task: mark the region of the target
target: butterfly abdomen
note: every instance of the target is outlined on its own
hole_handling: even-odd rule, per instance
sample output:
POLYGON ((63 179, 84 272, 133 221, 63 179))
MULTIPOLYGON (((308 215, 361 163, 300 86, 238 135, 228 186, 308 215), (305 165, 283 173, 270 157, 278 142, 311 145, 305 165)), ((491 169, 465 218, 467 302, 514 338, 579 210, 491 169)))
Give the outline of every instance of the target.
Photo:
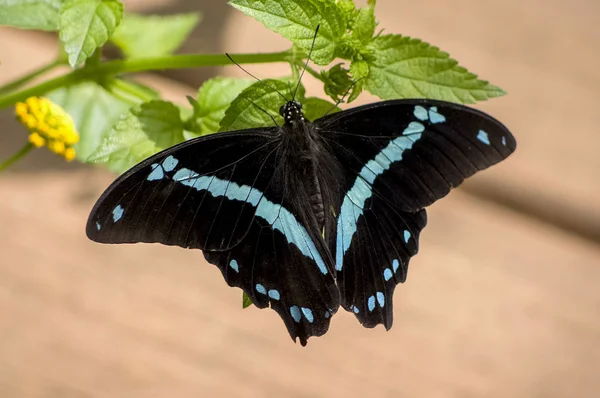
POLYGON ((320 150, 320 142, 318 137, 314 130, 314 125, 310 122, 298 117, 288 125, 286 137, 289 160, 291 162, 290 167, 297 171, 305 191, 308 195, 311 210, 318 224, 319 230, 323 228, 325 215, 322 191, 318 177, 318 168, 317 161, 320 150))

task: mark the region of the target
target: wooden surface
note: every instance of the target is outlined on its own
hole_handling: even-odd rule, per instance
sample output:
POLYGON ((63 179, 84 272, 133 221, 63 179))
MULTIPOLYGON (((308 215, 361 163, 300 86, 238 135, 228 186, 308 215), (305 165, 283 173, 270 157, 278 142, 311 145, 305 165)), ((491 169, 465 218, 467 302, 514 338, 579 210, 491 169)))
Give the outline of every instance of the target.
MULTIPOLYGON (((279 317, 271 310, 240 309, 240 290, 227 288, 216 267, 206 264, 200 252, 152 245, 104 246, 88 242, 84 233, 85 220, 96 198, 113 178, 109 173, 87 167, 68 167, 53 155, 38 151, 12 171, 0 176, 0 397, 281 397, 596 397, 600 388, 600 238, 600 230, 599 139, 595 113, 600 78, 598 53, 600 5, 596 0, 480 2, 476 0, 378 1, 378 15, 388 32, 402 32, 438 44, 474 71, 506 89, 511 95, 478 106, 504 121, 518 137, 519 149, 510 160, 474 178, 468 189, 460 189, 431 207, 419 254, 412 262, 407 283, 395 290, 395 325, 391 331, 363 329, 349 313, 338 313, 325 337, 311 339, 306 349, 292 343, 279 317), (511 205, 512 209, 496 204, 498 200, 511 205)), ((51 38, 0 28, 0 84, 52 58, 51 38)), ((204 7, 206 31, 217 30, 221 51, 270 51, 284 48, 285 43, 252 21, 233 12, 224 26, 204 7)), ((4 157, 24 142, 25 136, 8 111, 0 112, 0 156, 4 157)), ((180 100, 200 83, 191 73, 170 76, 190 83, 190 87, 155 77, 149 77, 170 98, 180 100)), ((154 0, 125 2, 131 7, 149 11, 189 9, 189 2, 154 0)), ((261 77, 288 73, 283 64, 252 68, 261 77)), ((188 52, 204 39, 199 35, 188 44, 188 52)), ((319 95, 316 84, 307 80, 308 89, 319 95)), ((226 68, 225 73, 239 74, 234 68, 226 68)))
POLYGON ((153 245, 103 246, 88 242, 83 232, 85 219, 93 202, 112 177, 103 173, 84 172, 75 174, 50 174, 24 179, 19 176, 3 178, 0 205, 2 256, 0 271, 0 397, 58 396, 139 397, 235 396, 240 397, 284 396, 303 397, 471 397, 593 397, 600 387, 600 324, 597 314, 600 303, 600 247, 456 191, 430 211, 430 224, 422 234, 421 253, 412 261, 407 284, 397 289, 395 297, 395 325, 391 331, 363 329, 349 313, 337 314, 326 337, 312 338, 306 348, 293 344, 278 316, 270 310, 241 309, 240 290, 227 288, 216 268, 205 263, 201 253, 153 245))

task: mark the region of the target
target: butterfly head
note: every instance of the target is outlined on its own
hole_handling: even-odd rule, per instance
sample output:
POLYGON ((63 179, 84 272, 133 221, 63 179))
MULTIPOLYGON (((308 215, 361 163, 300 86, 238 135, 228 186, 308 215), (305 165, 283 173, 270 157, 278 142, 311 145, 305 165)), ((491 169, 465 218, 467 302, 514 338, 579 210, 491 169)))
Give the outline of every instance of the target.
POLYGON ((302 106, 299 102, 295 101, 289 101, 281 106, 279 111, 280 115, 284 118, 286 124, 291 124, 305 121, 302 111, 302 106))

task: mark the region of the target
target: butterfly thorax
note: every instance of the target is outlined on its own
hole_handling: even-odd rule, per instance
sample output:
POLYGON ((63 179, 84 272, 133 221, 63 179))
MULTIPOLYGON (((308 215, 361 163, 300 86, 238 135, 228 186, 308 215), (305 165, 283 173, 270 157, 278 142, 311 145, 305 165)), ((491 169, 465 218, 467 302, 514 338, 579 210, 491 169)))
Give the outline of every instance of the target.
POLYGON ((295 101, 289 101, 280 108, 280 114, 284 117, 285 123, 283 127, 285 146, 288 148, 287 155, 292 167, 300 173, 300 177, 304 186, 305 190, 308 195, 312 211, 316 218, 319 228, 322 228, 324 223, 324 206, 322 193, 317 174, 317 170, 316 159, 318 159, 319 146, 315 132, 315 128, 313 124, 305 119, 302 110, 301 104, 295 101))

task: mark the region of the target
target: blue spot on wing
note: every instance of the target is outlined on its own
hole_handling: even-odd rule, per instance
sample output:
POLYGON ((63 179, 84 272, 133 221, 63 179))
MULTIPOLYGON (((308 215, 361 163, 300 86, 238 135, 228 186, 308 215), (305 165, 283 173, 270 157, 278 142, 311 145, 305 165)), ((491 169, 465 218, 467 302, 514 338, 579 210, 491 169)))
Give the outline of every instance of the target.
POLYGON ((407 230, 405 230, 404 233, 404 239, 405 243, 409 243, 408 242, 411 237, 411 233, 407 230))
POLYGON ((262 284, 256 284, 256 287, 255 287, 257 291, 258 292, 264 295, 268 294, 265 288, 262 284))
POLYGON ((302 307, 301 310, 307 320, 311 323, 313 323, 314 320, 312 310, 308 308, 302 307))
POLYGON ((437 112, 437 107, 431 107, 429 111, 429 118, 431 123, 434 124, 438 123, 442 123, 446 121, 446 119, 444 116, 437 112))
POLYGON ((369 312, 373 311, 376 305, 375 299, 376 300, 377 298, 377 302, 382 309, 385 305, 385 295, 381 292, 376 292, 376 296, 370 296, 368 300, 368 308, 369 312))
POLYGON ((483 130, 479 130, 477 137, 478 140, 487 145, 491 145, 488 134, 484 131, 483 130))
POLYGON ((124 211, 121 205, 117 205, 113 210, 113 222, 115 223, 121 219, 124 213, 124 211))
POLYGON ((433 124, 446 122, 446 118, 441 114, 437 112, 437 107, 432 107, 428 110, 422 106, 416 105, 413 113, 416 118, 422 121, 429 121, 433 124))
POLYGON ((399 261, 396 259, 394 259, 392 263, 393 272, 395 273, 399 267, 399 261))
POLYGON ((236 260, 234 259, 230 261, 229 265, 235 272, 239 272, 239 266, 236 260))
POLYGON ((505 147, 507 144, 506 137, 504 136, 502 136, 502 143, 505 147))
POLYGON ((292 317, 296 323, 299 323, 301 319, 301 315, 300 310, 298 306, 294 306, 290 307, 290 313, 292 317))
POLYGON ((389 281, 393 276, 392 270, 390 268, 386 268, 384 271, 384 277, 385 281, 389 281))
POLYGON ((177 165, 178 164, 178 160, 171 155, 170 155, 162 161, 162 166, 164 170, 164 171, 169 172, 173 171, 177 165))
POLYGON ((161 180, 164 176, 164 172, 162 167, 158 164, 152 164, 151 168, 153 168, 152 172, 148 175, 147 180, 150 181, 161 180))
POLYGON ((369 312, 372 312, 374 310, 375 306, 375 298, 374 296, 370 296, 368 299, 368 308, 369 312))
POLYGON ((268 291, 268 296, 273 299, 276 300, 280 300, 280 294, 277 290, 273 289, 268 291))
POLYGON ((420 106, 415 106, 414 115, 416 118, 422 121, 426 121, 428 118, 428 113, 426 109, 424 107, 420 106))
POLYGON ((383 308, 385 305, 385 295, 382 293, 384 292, 378 292, 376 293, 377 299, 379 306, 383 308))
POLYGON ((99 232, 101 228, 101 224, 98 222, 96 222, 96 227, 99 232))

